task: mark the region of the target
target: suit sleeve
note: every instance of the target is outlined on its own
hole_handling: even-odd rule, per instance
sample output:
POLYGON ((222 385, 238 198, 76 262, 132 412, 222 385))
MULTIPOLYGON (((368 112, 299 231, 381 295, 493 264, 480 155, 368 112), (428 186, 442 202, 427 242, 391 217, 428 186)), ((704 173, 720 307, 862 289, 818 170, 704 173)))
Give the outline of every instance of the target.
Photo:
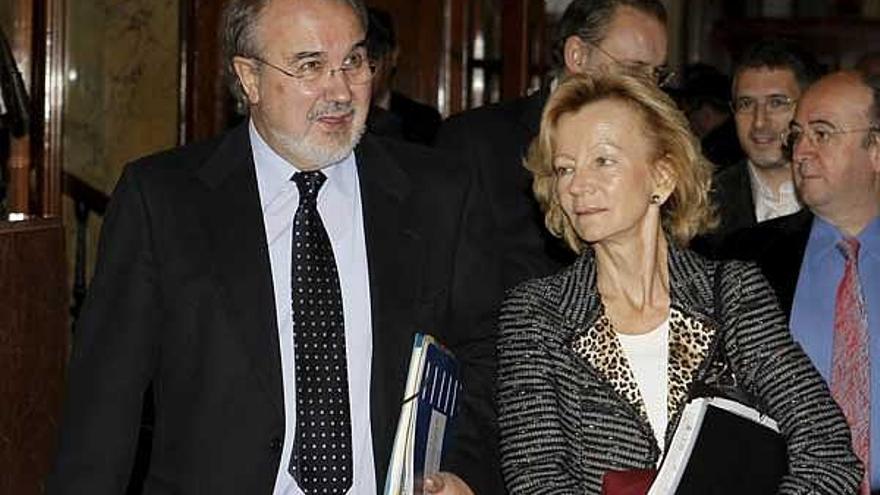
POLYGON ((793 339, 785 322, 785 317, 765 277, 754 264, 731 262, 728 272, 723 275, 724 321, 730 321, 726 345, 734 370, 740 377, 745 388, 762 402, 767 411, 778 423, 787 440, 789 461, 789 473, 784 479, 778 491, 782 494, 804 494, 808 493, 837 494, 854 493, 861 477, 862 469, 852 450, 849 429, 841 411, 832 398, 826 384, 805 353, 793 339))
POLYGON ((577 486, 570 467, 576 463, 567 447, 559 411, 552 372, 556 366, 541 336, 539 318, 533 304, 535 298, 526 285, 512 291, 502 306, 499 322, 497 395, 500 436, 501 468, 510 495, 554 495, 581 494, 586 489, 582 486, 577 486))
POLYGON ((455 427, 454 448, 443 468, 460 475, 477 494, 498 494, 503 492, 498 460, 497 431, 497 413, 494 402, 494 390, 496 359, 495 350, 497 311, 503 291, 500 279, 500 266, 493 255, 497 245, 495 230, 476 182, 469 179, 470 170, 461 166, 461 181, 468 183, 464 196, 453 255, 454 270, 451 276, 450 342, 462 366, 463 398, 460 418, 455 427))
POLYGON ((150 381, 156 349, 156 336, 161 324, 159 314, 161 305, 156 288, 157 274, 149 214, 138 179, 138 166, 128 166, 119 181, 103 224, 96 269, 85 304, 76 326, 73 349, 68 371, 68 388, 61 427, 59 446, 47 487, 48 494, 123 494, 128 482, 136 447, 144 392, 150 381))

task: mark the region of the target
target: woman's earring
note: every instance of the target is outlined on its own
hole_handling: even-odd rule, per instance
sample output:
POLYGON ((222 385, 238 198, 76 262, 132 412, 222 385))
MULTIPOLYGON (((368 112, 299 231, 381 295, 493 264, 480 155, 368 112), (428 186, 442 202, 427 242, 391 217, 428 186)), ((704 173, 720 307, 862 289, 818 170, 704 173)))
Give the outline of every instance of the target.
POLYGON ((656 194, 652 194, 650 198, 650 203, 653 204, 659 204, 661 199, 660 195, 655 193, 656 194))

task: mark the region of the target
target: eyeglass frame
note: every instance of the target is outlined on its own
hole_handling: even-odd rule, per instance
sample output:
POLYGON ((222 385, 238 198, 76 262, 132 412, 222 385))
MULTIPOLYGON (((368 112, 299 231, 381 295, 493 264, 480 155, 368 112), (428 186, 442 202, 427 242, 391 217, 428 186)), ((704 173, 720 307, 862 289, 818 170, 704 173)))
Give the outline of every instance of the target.
POLYGON ((362 42, 354 47, 351 53, 358 48, 364 48, 364 53, 363 64, 366 65, 369 75, 363 82, 352 82, 348 71, 356 69, 351 67, 347 68, 342 65, 334 68, 329 66, 325 71, 313 79, 308 79, 303 75, 298 75, 292 72, 266 60, 263 57, 255 55, 243 55, 241 56, 267 66, 303 84, 310 84, 315 83, 325 77, 332 78, 334 74, 340 73, 344 75, 347 83, 353 85, 364 85, 369 83, 375 70, 375 65, 369 58, 362 42))
POLYGON ((639 61, 626 61, 619 59, 603 48, 597 43, 585 40, 581 37, 581 42, 594 48, 607 57, 615 64, 624 68, 628 71, 648 72, 655 83, 659 87, 664 87, 669 84, 676 74, 675 70, 671 69, 668 65, 652 66, 647 63, 639 61), (650 69, 649 71, 645 71, 645 69, 650 69))
POLYGON ((867 127, 857 128, 849 128, 843 127, 839 128, 828 122, 818 122, 812 125, 822 125, 831 128, 823 132, 829 133, 827 138, 817 138, 815 128, 810 126, 804 127, 793 123, 789 126, 789 130, 784 137, 784 147, 792 154, 795 146, 801 141, 801 136, 806 135, 811 145, 822 148, 826 147, 831 143, 831 139, 837 135, 847 134, 861 132, 876 133, 880 133, 880 124, 874 123, 867 127))
POLYGON ((787 95, 775 94, 761 98, 746 97, 736 98, 729 102, 729 106, 732 112, 735 116, 744 115, 755 114, 760 105, 764 108, 765 114, 772 115, 780 115, 788 111, 792 111, 797 103, 798 99, 790 97, 787 95), (768 103, 776 98, 786 99, 785 107, 777 110, 773 110, 769 107, 768 103), (737 108, 737 102, 745 98, 749 98, 754 102, 754 106, 748 110, 737 108))

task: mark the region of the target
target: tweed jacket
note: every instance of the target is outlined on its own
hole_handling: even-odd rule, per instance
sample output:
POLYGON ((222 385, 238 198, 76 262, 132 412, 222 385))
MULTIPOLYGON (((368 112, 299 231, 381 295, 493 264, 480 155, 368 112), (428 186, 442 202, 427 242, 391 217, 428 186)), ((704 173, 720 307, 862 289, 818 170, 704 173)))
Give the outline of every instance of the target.
MULTIPOLYGON (((602 476, 606 471, 656 467, 662 452, 652 432, 638 388, 603 308, 596 284, 596 266, 592 251, 588 249, 573 265, 555 275, 523 283, 509 292, 500 313, 498 397, 502 471, 510 494, 600 494, 602 476)), ((787 330, 785 318, 765 278, 753 263, 708 261, 695 253, 670 246, 668 259, 671 306, 669 344, 669 421, 664 440, 668 446, 686 400, 700 384, 731 385, 756 399, 758 407, 777 421, 788 443, 789 471, 778 490, 784 494, 816 493, 853 494, 860 479, 861 466, 851 450, 849 430, 824 381, 787 330), (712 295, 717 292, 721 298, 717 306, 712 295), (714 275, 720 269, 716 288, 714 275)))

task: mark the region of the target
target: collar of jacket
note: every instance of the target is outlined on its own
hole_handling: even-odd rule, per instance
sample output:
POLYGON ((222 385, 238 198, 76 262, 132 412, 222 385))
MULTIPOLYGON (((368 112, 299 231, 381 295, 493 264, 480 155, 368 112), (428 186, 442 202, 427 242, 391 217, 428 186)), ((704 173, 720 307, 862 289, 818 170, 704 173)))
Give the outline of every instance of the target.
MULTIPOLYGON (((711 277, 714 272, 714 263, 691 251, 679 248, 670 242, 668 250, 668 259, 671 306, 678 308, 687 315, 714 321, 713 290, 713 282, 711 277)), ((577 328, 588 328, 595 320, 600 302, 597 289, 595 256, 592 249, 587 249, 578 258, 574 264, 562 273, 563 277, 560 300, 560 314, 577 328)))

